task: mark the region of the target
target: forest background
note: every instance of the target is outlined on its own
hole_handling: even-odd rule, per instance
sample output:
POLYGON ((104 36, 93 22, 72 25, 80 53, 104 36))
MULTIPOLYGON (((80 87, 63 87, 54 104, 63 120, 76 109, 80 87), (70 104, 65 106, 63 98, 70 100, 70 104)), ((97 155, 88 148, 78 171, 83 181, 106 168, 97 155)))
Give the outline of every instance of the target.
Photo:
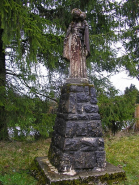
MULTIPOLYGON (((130 0, 118 2, 113 0, 73 0, 11 0, 2 0, 0 7, 0 140, 4 140, 9 139, 8 129, 12 128, 16 134, 18 131, 16 126, 20 127, 20 136, 24 136, 24 133, 30 133, 31 130, 35 130, 37 135, 45 138, 49 136, 53 129, 54 122, 56 115, 56 110, 60 94, 60 89, 68 75, 68 70, 69 64, 62 59, 63 42, 67 28, 72 19, 71 14, 71 10, 76 7, 87 13, 87 20, 89 27, 91 55, 87 61, 87 70, 89 82, 95 85, 98 100, 99 110, 102 120, 102 124, 105 131, 111 130, 114 134, 118 130, 130 125, 136 129, 134 116, 135 106, 139 101, 139 91, 133 84, 126 88, 123 95, 118 95, 118 91, 112 84, 109 79, 113 74, 117 74, 122 69, 131 77, 139 79, 139 25, 138 21, 139 17, 139 4, 138 0, 130 0), (117 54, 123 50, 122 55, 117 54), (119 42, 120 46, 116 47, 119 42), (47 72, 42 72, 42 70, 47 72)), ((14 136, 18 138, 18 134, 14 136)))

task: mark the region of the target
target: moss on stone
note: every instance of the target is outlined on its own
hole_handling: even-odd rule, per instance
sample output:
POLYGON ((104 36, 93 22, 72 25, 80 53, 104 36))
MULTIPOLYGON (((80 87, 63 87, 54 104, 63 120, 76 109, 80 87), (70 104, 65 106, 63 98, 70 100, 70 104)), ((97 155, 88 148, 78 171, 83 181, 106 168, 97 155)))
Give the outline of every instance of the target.
POLYGON ((72 175, 70 180, 68 180, 64 179, 59 181, 59 179, 51 182, 52 181, 48 178, 46 176, 44 172, 40 167, 38 162, 35 158, 31 165, 30 169, 31 173, 38 181, 38 185, 44 185, 48 184, 55 185, 86 185, 91 183, 93 185, 102 184, 106 183, 110 185, 111 184, 120 182, 125 180, 126 179, 125 174, 124 172, 121 172, 109 174, 106 173, 105 175, 97 176, 82 177, 82 178, 80 177, 77 179, 72 178, 72 175))
POLYGON ((48 152, 48 158, 52 165, 56 167, 57 167, 57 164, 55 164, 55 160, 56 162, 55 158, 57 158, 58 162, 60 159, 59 159, 57 154, 56 156, 52 149, 51 146, 51 144, 48 152))
POLYGON ((73 83, 69 83, 71 84, 66 84, 64 85, 68 87, 73 86, 81 86, 86 87, 84 86, 94 87, 94 85, 93 84, 83 83, 79 84, 73 83))
POLYGON ((38 163, 36 159, 36 157, 31 164, 30 166, 30 170, 31 174, 34 178, 38 180, 38 181, 37 185, 46 185, 47 182, 49 185, 49 181, 46 177, 43 170, 40 168, 38 163))
POLYGON ((112 184, 112 183, 117 181, 118 182, 122 181, 126 179, 125 173, 123 172, 118 172, 120 173, 108 174, 106 173, 105 175, 101 176, 99 177, 101 178, 99 178, 102 183, 105 182, 109 183, 107 184, 112 184))
POLYGON ((64 87, 66 89, 66 93, 69 94, 70 92, 70 87, 73 86, 84 86, 82 87, 88 86, 89 88, 89 94, 90 92, 90 88, 95 86, 92 84, 83 83, 79 84, 74 83, 70 83, 68 84, 64 84, 64 85, 61 89, 61 93, 62 95, 62 91, 64 87))

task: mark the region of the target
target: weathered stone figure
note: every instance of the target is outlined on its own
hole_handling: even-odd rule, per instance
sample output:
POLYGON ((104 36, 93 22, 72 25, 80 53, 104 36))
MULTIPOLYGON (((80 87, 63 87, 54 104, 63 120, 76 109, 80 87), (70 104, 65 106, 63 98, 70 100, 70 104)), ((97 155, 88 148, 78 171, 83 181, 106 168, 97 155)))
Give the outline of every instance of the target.
POLYGON ((89 33, 87 21, 85 20, 86 16, 86 14, 79 9, 76 8, 72 10, 73 20, 70 24, 65 37, 64 44, 63 57, 68 61, 70 61, 70 78, 87 78, 86 69, 86 58, 90 55, 89 38, 89 33))

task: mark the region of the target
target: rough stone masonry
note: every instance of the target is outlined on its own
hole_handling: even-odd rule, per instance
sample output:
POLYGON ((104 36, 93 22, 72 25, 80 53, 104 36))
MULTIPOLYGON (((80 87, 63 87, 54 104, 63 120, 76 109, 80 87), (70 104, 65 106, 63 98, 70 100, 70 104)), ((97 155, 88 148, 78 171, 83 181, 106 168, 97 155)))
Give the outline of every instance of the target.
POLYGON ((58 110, 56 121, 55 123, 53 136, 49 151, 49 159, 52 164, 57 168, 59 172, 69 172, 70 170, 81 171, 92 170, 96 170, 100 171, 104 169, 106 165, 105 153, 104 148, 104 142, 102 136, 102 130, 100 116, 98 112, 98 108, 95 89, 93 85, 85 84, 65 84, 62 89, 61 94, 58 110))

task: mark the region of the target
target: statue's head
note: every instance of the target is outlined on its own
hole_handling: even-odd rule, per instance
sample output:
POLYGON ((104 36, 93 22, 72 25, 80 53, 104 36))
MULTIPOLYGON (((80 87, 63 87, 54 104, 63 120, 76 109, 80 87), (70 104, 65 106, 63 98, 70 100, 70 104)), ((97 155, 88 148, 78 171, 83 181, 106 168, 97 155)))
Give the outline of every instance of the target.
POLYGON ((80 21, 85 20, 86 16, 86 13, 81 11, 81 10, 76 8, 74 9, 73 9, 71 13, 73 17, 73 19, 79 19, 82 20, 80 21))
POLYGON ((75 8, 76 9, 73 9, 71 13, 74 19, 79 19, 80 18, 80 14, 83 12, 79 9, 75 8))

